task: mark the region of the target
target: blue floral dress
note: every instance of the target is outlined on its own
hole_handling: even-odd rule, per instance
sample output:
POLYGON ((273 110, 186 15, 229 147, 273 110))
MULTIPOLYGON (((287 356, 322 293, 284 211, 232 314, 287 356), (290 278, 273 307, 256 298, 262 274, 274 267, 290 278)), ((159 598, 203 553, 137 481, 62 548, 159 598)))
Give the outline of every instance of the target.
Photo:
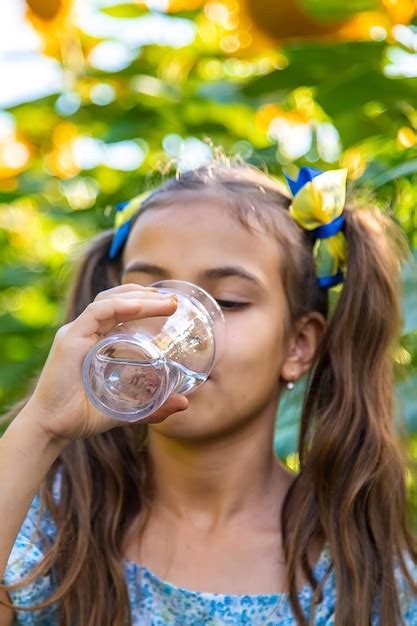
MULTIPOLYGON (((126 559, 123 564, 129 595, 134 626, 262 626, 296 626, 296 621, 292 614, 287 594, 234 595, 193 591, 179 587, 161 579, 146 567, 126 559), (280 600, 278 612, 272 612, 280 600)), ((34 534, 40 498, 36 495, 21 528, 10 556, 3 580, 8 584, 17 581, 29 572, 43 557, 43 543, 34 534)), ((43 576, 24 588, 10 592, 11 599, 16 604, 23 607, 36 604, 50 595, 54 588, 51 576, 43 576)), ((334 570, 324 586, 323 601, 316 610, 314 626, 333 626, 336 600, 334 570)), ((30 612, 16 611, 16 625, 27 626, 57 626, 57 604, 44 609, 30 612)), ((403 577, 397 569, 397 576, 403 616, 406 626, 417 626, 417 598, 411 595, 403 577)), ((331 560, 329 550, 326 545, 314 568, 315 575, 320 580, 324 575, 331 560)), ((40 531, 53 541, 56 528, 47 510, 41 520, 40 531)), ((299 599, 307 617, 310 613, 309 609, 312 596, 311 588, 307 583, 299 592, 299 599)), ((372 617, 372 626, 379 625, 377 602, 372 617)), ((417 568, 408 556, 407 561, 415 579, 417 580, 417 568)))

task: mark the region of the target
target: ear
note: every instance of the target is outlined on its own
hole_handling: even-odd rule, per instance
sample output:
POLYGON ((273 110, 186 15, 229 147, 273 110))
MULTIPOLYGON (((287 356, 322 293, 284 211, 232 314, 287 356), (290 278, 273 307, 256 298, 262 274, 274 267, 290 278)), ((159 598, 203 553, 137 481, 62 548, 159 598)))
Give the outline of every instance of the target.
POLYGON ((317 312, 309 312, 296 321, 295 325, 288 344, 287 353, 281 369, 281 378, 287 381, 297 380, 306 372, 311 368, 317 348, 324 334, 326 327, 326 321, 323 315, 317 312))

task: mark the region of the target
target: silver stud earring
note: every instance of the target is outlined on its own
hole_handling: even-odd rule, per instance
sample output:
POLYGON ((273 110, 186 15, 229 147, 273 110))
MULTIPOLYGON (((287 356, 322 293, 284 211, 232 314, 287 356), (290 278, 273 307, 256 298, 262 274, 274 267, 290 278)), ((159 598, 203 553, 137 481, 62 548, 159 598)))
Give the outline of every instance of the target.
POLYGON ((294 372, 293 375, 293 380, 287 383, 287 387, 290 391, 291 390, 294 388, 295 374, 294 372))

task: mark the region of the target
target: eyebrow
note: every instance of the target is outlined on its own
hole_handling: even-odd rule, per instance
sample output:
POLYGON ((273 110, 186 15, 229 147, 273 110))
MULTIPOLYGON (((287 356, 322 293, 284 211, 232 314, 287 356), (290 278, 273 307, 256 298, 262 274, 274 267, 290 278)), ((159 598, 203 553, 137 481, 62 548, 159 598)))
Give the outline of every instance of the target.
MULTIPOLYGON (((238 266, 225 266, 205 270, 199 273, 198 278, 200 280, 212 280, 230 277, 238 277, 244 279, 260 288, 263 288, 263 284, 257 277, 238 266)), ((169 275, 165 269, 152 264, 141 262, 134 262, 122 271, 122 276, 130 272, 141 272, 151 274, 157 274, 165 277, 169 275)))

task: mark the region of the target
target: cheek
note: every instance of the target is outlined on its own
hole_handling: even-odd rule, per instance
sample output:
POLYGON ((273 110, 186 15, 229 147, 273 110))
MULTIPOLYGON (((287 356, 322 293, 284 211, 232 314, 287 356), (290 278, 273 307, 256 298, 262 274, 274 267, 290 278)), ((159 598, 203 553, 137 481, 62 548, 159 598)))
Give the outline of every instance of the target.
POLYGON ((234 316, 230 313, 226 314, 226 338, 222 358, 212 371, 212 379, 189 395, 189 408, 182 413, 176 413, 160 424, 150 425, 155 430, 188 437, 206 436, 211 432, 218 432, 259 413, 274 400, 278 388, 277 384, 282 360, 282 351, 283 331, 279 320, 270 313, 257 313, 234 316))
POLYGON ((262 381, 269 387, 271 381, 276 380, 281 365, 284 334, 283 333, 283 326, 277 316, 273 316, 271 312, 266 312, 241 315, 227 314, 226 325, 227 331, 223 357, 213 371, 213 377, 219 377, 227 387, 229 382, 240 392, 249 381, 251 385, 255 381, 262 386, 262 381))

